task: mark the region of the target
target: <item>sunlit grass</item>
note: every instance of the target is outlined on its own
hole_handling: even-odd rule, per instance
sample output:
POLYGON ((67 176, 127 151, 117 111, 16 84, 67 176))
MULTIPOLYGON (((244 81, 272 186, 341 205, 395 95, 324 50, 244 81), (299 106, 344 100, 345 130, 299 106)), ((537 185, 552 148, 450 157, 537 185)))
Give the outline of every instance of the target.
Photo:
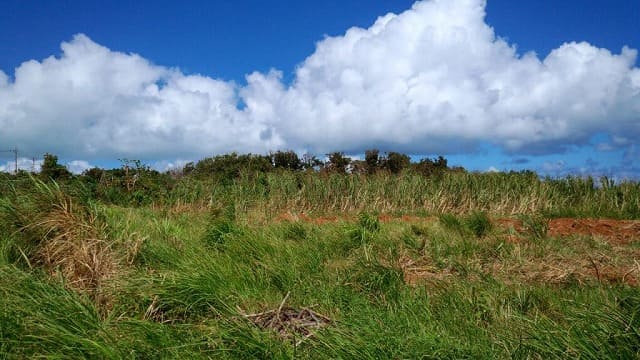
POLYGON ((83 200, 49 184, 40 195, 18 189, 2 199, 0 247, 0 358, 306 358, 604 358, 634 358, 640 356, 640 267, 637 262, 638 240, 616 243, 595 235, 551 236, 548 219, 569 214, 634 218, 638 190, 635 184, 594 188, 574 179, 544 182, 519 175, 452 174, 433 179, 406 174, 401 177, 267 174, 267 186, 242 178, 230 185, 187 185, 172 200, 143 207, 124 207, 83 200), (79 247, 91 245, 95 237, 107 244, 113 270, 99 282, 99 293, 110 301, 97 300, 93 288, 74 286, 74 278, 43 261, 40 246, 48 241, 74 241, 79 247), (285 338, 275 330, 256 326, 246 315, 278 309, 285 305, 295 309, 309 308, 331 320, 308 336, 297 333, 285 338), (65 222, 53 229, 35 226, 63 211, 65 222), (521 222, 517 229, 500 224, 499 219, 506 216, 521 222), (53 193, 58 202, 38 202, 53 193), (75 226, 90 226, 81 234, 75 226))

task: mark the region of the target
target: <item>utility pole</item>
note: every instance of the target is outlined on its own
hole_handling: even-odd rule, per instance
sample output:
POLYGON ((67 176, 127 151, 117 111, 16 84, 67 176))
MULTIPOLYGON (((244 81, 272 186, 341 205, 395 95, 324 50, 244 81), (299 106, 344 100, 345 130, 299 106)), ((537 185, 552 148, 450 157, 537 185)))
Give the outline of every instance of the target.
POLYGON ((14 173, 17 174, 18 172, 18 150, 17 145, 14 149, 6 150, 0 150, 0 152, 9 152, 14 153, 14 157, 15 163, 14 173))
POLYGON ((17 145, 13 150, 15 158, 15 173, 17 176, 18 170, 18 150, 17 145))

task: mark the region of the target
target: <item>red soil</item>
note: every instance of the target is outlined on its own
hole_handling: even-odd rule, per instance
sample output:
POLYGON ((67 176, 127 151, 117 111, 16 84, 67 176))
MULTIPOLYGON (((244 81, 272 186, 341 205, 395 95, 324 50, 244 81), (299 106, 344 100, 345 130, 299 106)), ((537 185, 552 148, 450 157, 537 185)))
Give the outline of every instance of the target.
MULTIPOLYGON (((627 244, 635 240, 640 240, 640 220, 591 219, 559 218, 550 220, 548 224, 548 232, 549 236, 563 237, 575 235, 597 236, 616 244, 627 244)), ((343 220, 350 221, 355 219, 354 217, 344 216, 331 216, 311 217, 304 213, 295 214, 289 213, 285 213, 275 218, 279 221, 301 221, 323 225, 321 224, 334 223, 343 220)), ((500 227, 506 229, 512 229, 516 232, 508 237, 514 241, 517 241, 517 233, 526 233, 527 230, 521 221, 516 219, 502 218, 494 221, 500 227)), ((388 214, 381 214, 378 217, 381 222, 389 222, 397 220, 405 222, 413 222, 434 221, 435 218, 404 215, 399 217, 388 214)))
POLYGON ((601 237, 612 243, 619 244, 627 244, 634 240, 640 240, 640 221, 603 219, 582 219, 560 218, 549 221, 549 234, 552 236, 568 236, 576 234, 601 237))

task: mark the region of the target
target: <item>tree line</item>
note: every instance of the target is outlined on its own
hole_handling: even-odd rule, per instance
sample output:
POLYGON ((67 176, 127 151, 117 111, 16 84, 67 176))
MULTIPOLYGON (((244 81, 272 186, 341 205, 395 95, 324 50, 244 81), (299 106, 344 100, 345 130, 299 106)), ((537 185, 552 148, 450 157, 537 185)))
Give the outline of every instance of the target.
MULTIPOLYGON (((396 152, 381 153, 378 149, 366 150, 364 160, 353 159, 340 152, 329 153, 324 160, 308 154, 301 156, 291 150, 271 152, 265 155, 231 153, 204 158, 196 162, 187 163, 183 168, 160 172, 143 163, 139 160, 121 159, 121 167, 112 169, 91 168, 78 175, 74 175, 64 166, 59 164, 57 155, 45 154, 39 174, 31 174, 25 171, 20 171, 16 174, 0 173, 0 180, 24 180, 28 182, 28 177, 35 177, 42 181, 54 181, 86 196, 117 204, 144 204, 153 202, 166 196, 182 181, 211 181, 223 184, 231 184, 241 176, 250 176, 264 183, 266 173, 293 172, 300 174, 342 174, 346 176, 368 176, 381 173, 395 175, 409 171, 427 176, 432 176, 449 171, 464 172, 462 167, 449 167, 446 159, 441 156, 433 159, 425 158, 413 163, 408 155, 396 152)), ((1 187, 0 196, 6 191, 10 187, 1 187)))
POLYGON ((404 171, 413 171, 427 176, 446 171, 465 171, 462 167, 449 168, 447 159, 442 156, 433 159, 425 157, 417 162, 412 162, 410 156, 402 153, 394 152, 382 153, 376 149, 366 150, 364 160, 351 159, 342 152, 333 152, 326 155, 326 160, 321 160, 315 156, 306 154, 301 157, 295 152, 290 150, 273 152, 267 155, 230 153, 207 158, 186 164, 182 173, 187 176, 233 178, 243 173, 279 171, 294 171, 349 174, 375 174, 381 172, 399 174, 404 171))

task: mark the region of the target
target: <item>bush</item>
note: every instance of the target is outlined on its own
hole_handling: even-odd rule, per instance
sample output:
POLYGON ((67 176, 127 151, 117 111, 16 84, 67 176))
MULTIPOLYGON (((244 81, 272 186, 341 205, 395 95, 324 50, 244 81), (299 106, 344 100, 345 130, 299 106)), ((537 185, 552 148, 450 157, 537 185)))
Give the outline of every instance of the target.
POLYGON ((490 232, 492 228, 492 224, 486 213, 482 212, 474 212, 466 218, 465 225, 476 237, 480 238, 486 236, 490 232))
POLYGON ((296 153, 293 151, 278 151, 270 155, 274 167, 277 169, 279 168, 293 171, 297 171, 303 169, 303 164, 296 153))
POLYGON ((410 163, 410 158, 408 155, 395 152, 389 152, 386 157, 383 161, 383 167, 389 171, 394 174, 398 174, 404 170, 404 169, 409 167, 410 163))
POLYGON ((48 153, 44 155, 44 160, 41 169, 40 173, 41 177, 45 180, 52 180, 65 179, 70 178, 72 174, 63 166, 58 163, 58 157, 54 155, 48 153))
POLYGON ((332 152, 334 153, 327 154, 329 161, 327 168, 332 171, 339 173, 346 173, 347 168, 351 162, 350 158, 345 156, 343 152, 332 152))

